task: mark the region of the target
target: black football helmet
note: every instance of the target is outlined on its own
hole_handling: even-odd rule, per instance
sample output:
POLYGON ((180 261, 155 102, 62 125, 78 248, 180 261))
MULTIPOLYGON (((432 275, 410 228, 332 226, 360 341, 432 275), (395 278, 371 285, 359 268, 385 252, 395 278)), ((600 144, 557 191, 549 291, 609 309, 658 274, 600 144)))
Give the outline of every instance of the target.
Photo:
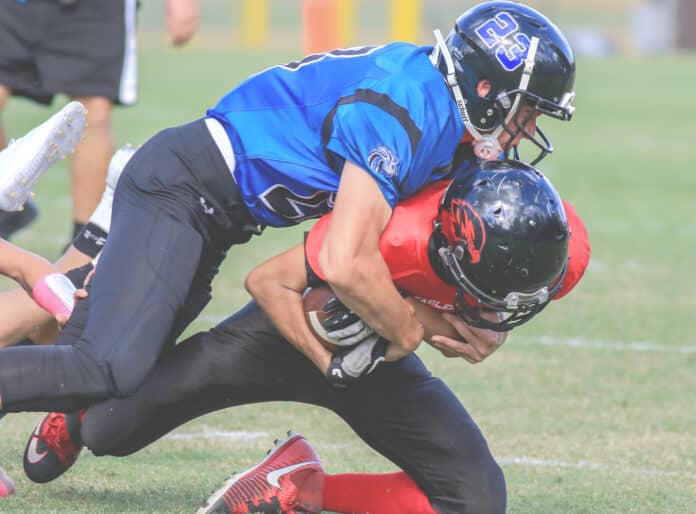
POLYGON ((501 148, 497 138, 505 130, 509 132, 512 140, 521 133, 539 149, 539 156, 532 161, 532 166, 553 151, 553 146, 542 130, 537 129, 537 134, 531 134, 523 128, 528 120, 517 120, 518 108, 526 103, 534 107, 533 113, 542 113, 561 120, 570 120, 574 112, 572 104, 574 96, 575 60, 571 47, 559 29, 541 13, 525 5, 509 1, 489 1, 475 6, 460 16, 445 40, 439 31, 435 31, 436 42, 431 59, 444 75, 458 105, 463 122, 474 140, 473 147, 478 158, 493 159, 503 153, 508 154, 511 148, 501 148), (482 99, 477 92, 477 84, 485 78, 491 82, 491 91, 482 99), (516 121, 514 130, 507 127, 512 120, 516 121))
POLYGON ((526 322, 543 309, 559 290, 567 269, 568 256, 569 228, 562 202, 556 190, 541 172, 526 164, 511 160, 502 161, 490 160, 458 173, 443 195, 430 242, 430 261, 442 279, 457 286, 457 311, 471 325, 502 331, 507 331, 526 322), (481 316, 482 311, 498 312, 499 323, 490 322, 481 316))

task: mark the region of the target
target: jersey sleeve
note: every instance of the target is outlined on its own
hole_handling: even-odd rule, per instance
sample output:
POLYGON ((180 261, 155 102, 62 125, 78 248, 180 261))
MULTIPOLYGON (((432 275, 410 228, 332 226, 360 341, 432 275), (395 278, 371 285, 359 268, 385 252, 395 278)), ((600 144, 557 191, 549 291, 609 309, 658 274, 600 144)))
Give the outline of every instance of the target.
POLYGON ((569 258, 567 272, 560 290, 553 300, 557 300, 568 294, 577 284, 583 276, 589 263, 591 250, 587 229, 571 204, 563 200, 564 207, 570 230, 570 235, 568 252, 569 258))
POLYGON ((305 260, 308 278, 308 283, 314 282, 317 283, 326 281, 325 277, 319 266, 319 253, 330 224, 331 212, 318 220, 311 229, 305 236, 305 260))
POLYGON ((393 103, 388 96, 374 92, 363 99, 338 106, 332 121, 326 144, 327 149, 362 168, 374 178, 388 203, 393 208, 399 199, 399 185, 409 172, 420 132, 402 108, 393 103))

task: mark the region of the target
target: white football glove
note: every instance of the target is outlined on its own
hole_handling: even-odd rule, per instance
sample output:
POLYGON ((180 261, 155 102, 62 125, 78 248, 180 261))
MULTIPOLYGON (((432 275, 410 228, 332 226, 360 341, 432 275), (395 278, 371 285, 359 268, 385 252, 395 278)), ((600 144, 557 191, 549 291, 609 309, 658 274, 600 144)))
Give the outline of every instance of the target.
POLYGON ((321 324, 327 333, 327 337, 340 347, 347 347, 355 345, 372 337, 376 337, 374 331, 356 314, 350 310, 337 298, 335 296, 324 305, 323 310, 328 313, 335 312, 332 316, 328 318, 321 324))
POLYGON ((373 372, 385 359, 388 343, 376 334, 374 334, 353 347, 342 348, 334 352, 326 375, 328 380, 334 387, 341 388, 347 388, 354 384, 361 378, 373 372))

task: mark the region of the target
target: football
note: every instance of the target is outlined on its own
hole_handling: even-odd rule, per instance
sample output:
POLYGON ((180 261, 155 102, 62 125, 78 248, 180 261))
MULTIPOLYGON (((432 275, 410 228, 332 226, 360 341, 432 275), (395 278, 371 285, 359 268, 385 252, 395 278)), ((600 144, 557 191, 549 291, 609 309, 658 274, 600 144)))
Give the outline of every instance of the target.
POLYGON ((328 313, 323 310, 324 305, 336 295, 334 293, 329 286, 322 286, 311 288, 306 291, 303 297, 303 303, 305 318, 313 334, 322 344, 328 351, 335 351, 339 347, 327 335, 326 331, 321 324, 326 320, 337 312, 335 311, 328 313))

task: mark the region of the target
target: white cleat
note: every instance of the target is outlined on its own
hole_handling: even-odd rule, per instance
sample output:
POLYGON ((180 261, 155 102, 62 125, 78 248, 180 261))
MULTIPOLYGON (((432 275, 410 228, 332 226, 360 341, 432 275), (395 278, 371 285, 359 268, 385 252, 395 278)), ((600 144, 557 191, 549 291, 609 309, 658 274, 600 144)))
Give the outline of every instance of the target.
POLYGON ((21 138, 13 142, 5 149, 0 152, 0 209, 7 211, 19 211, 31 194, 31 189, 40 176, 50 167, 71 152, 76 144, 80 142, 86 125, 86 109, 80 102, 72 101, 56 114, 21 138))
POLYGON ((114 193, 119 179, 126 165, 137 150, 137 148, 130 145, 126 145, 117 150, 111 158, 108 168, 104 192, 98 205, 88 221, 97 225, 107 232, 109 231, 114 193))

